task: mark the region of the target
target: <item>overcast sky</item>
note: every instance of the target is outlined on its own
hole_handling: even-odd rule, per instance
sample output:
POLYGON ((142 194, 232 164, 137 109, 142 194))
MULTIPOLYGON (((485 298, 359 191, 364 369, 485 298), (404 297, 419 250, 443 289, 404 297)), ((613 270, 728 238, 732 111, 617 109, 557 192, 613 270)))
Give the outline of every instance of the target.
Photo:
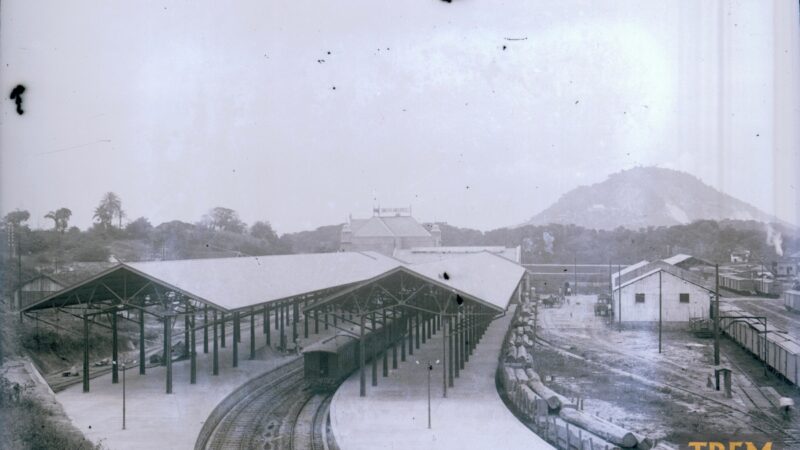
MULTIPOLYGON (((103 192, 117 192, 130 219, 146 215, 154 224, 174 219, 196 222, 212 206, 237 209, 244 221, 269 220, 281 234, 344 221, 348 214, 369 215, 374 203, 386 207, 413 205, 415 217, 486 230, 521 223, 576 186, 603 181, 609 174, 641 164, 679 169, 783 219, 799 223, 796 187, 800 165, 797 132, 790 130, 798 123, 796 15, 786 49, 779 32, 772 4, 758 0, 726 2, 722 59, 719 52, 719 14, 715 1, 572 1, 506 2, 471 0, 336 1, 296 0, 133 2, 4 0, 0 14, 0 81, 4 90, 0 132, 0 213, 20 208, 32 211, 31 225, 51 226, 42 216, 58 207, 70 207, 74 224, 85 229, 103 192), (26 86, 21 117, 7 94, 20 82, 26 86), (719 85, 720 60, 727 69, 719 85), (720 110, 719 87, 727 94, 720 110), (721 142, 718 118, 725 117, 721 142)), ((783 2, 790 14, 797 2, 783 2)))

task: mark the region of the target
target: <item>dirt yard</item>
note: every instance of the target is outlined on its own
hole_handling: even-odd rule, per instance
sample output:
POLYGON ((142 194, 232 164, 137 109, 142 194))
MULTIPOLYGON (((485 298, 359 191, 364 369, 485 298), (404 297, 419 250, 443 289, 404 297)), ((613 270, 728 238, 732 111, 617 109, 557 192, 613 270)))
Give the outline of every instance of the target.
POLYGON ((734 368, 733 399, 706 385, 713 374, 713 340, 699 339, 686 330, 662 331, 662 353, 658 353, 658 330, 619 330, 617 323, 602 317, 595 317, 593 311, 595 296, 570 297, 568 303, 559 308, 539 308, 540 337, 544 341, 539 343, 534 354, 536 369, 553 389, 569 397, 584 398, 584 410, 636 431, 683 446, 690 440, 706 437, 740 440, 744 437, 752 440, 794 443, 793 437, 800 434, 794 431, 798 421, 784 422, 775 409, 760 411, 741 389, 746 387, 782 384, 781 395, 797 391, 773 374, 763 380, 763 370, 756 360, 731 342, 723 342, 722 366, 734 368))

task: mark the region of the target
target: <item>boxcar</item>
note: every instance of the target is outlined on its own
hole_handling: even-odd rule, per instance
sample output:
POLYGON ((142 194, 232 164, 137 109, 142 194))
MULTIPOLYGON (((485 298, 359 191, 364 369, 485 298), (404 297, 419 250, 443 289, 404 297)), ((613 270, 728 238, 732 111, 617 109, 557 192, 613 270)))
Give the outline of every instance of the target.
POLYGON ((754 288, 757 294, 767 296, 774 297, 779 295, 778 286, 773 279, 765 278, 761 278, 759 279, 754 279, 753 282, 754 288))
POLYGON ((787 309, 800 312, 800 291, 792 290, 788 290, 784 292, 784 304, 787 309))
POLYGON ((800 344, 784 330, 769 325, 766 338, 763 332, 763 326, 757 319, 747 319, 741 318, 752 314, 741 310, 737 307, 723 302, 720 306, 720 315, 725 317, 720 319, 721 330, 735 342, 758 358, 762 360, 766 357, 766 363, 772 370, 781 375, 790 382, 796 385, 800 382, 800 360, 800 344))
POLYGON ((754 291, 754 285, 752 280, 729 274, 720 274, 719 278, 720 286, 733 291, 745 293, 749 293, 754 291))

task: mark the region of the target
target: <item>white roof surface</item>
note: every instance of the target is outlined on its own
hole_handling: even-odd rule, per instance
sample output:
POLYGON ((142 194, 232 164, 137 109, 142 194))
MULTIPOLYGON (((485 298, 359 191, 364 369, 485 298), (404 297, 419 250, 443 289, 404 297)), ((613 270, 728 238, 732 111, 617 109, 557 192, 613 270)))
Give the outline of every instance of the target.
POLYGON ((404 265, 410 270, 503 310, 507 309, 512 295, 526 271, 523 267, 506 259, 487 252, 481 252, 443 260, 426 263, 404 265), (445 279, 445 272, 448 279, 445 279))
POLYGON ((407 263, 414 264, 438 261, 473 253, 486 252, 502 257, 516 263, 520 263, 520 247, 490 246, 443 246, 441 247, 418 247, 407 249, 394 249, 393 257, 407 263))
POLYGON ((711 292, 711 289, 695 282, 678 276, 662 268, 657 268, 626 281, 619 286, 613 288, 614 292, 620 288, 624 288, 643 279, 651 276, 659 272, 663 272, 664 274, 672 277, 677 278, 685 282, 690 283, 703 289, 707 291, 711 292))
POLYGON ((398 266, 400 262, 375 252, 341 252, 330 253, 184 260, 126 263, 127 267, 194 295, 228 310, 232 310, 329 288, 359 282, 376 276, 398 266))
POLYGON ((692 258, 692 255, 682 254, 677 254, 673 256, 669 258, 663 259, 663 261, 667 263, 672 265, 676 265, 689 259, 692 258))

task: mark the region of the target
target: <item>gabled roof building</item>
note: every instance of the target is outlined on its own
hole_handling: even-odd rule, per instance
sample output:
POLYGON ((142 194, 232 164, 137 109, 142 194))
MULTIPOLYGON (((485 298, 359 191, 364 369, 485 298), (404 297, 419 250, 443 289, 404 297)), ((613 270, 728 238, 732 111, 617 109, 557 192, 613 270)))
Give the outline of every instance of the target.
POLYGON ((341 232, 341 238, 340 251, 375 251, 390 257, 396 249, 406 249, 414 247, 436 247, 441 245, 441 232, 438 226, 434 224, 430 231, 412 217, 410 208, 399 208, 385 209, 375 208, 373 212, 373 216, 367 219, 357 219, 349 218, 348 222, 343 225, 341 232))

